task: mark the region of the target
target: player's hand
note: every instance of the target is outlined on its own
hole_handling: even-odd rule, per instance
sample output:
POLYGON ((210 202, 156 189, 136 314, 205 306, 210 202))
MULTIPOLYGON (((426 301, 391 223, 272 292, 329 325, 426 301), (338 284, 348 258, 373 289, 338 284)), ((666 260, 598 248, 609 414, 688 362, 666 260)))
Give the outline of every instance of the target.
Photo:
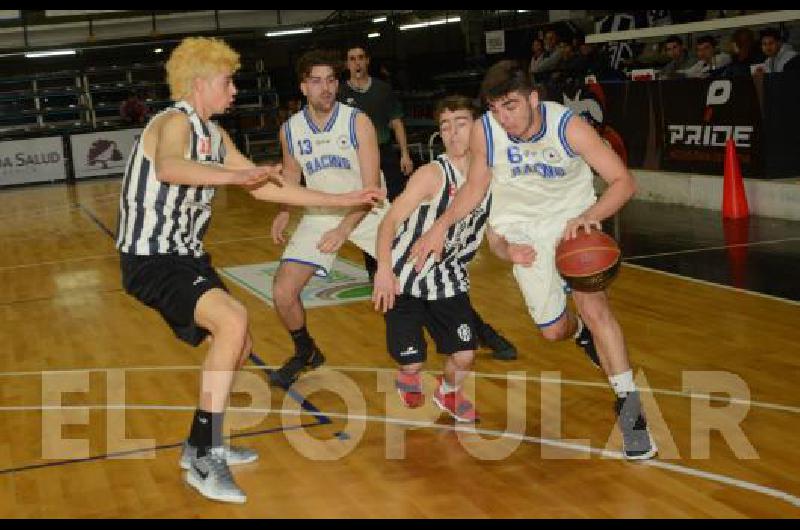
POLYGON ((236 170, 235 181, 239 184, 248 189, 254 189, 259 187, 270 181, 279 186, 283 186, 284 182, 281 163, 280 164, 270 165, 259 166, 252 168, 236 170))
POLYGON ((432 254, 435 261, 440 261, 444 245, 444 242, 447 230, 442 228, 436 222, 428 230, 419 237, 412 247, 409 255, 408 260, 415 263, 414 267, 416 272, 420 272, 429 258, 432 254))
POLYGON ((289 211, 280 211, 274 218, 271 227, 271 234, 274 244, 285 244, 286 240, 284 232, 289 222, 290 216, 289 211))
POLYGON ((530 267, 534 263, 536 256, 536 252, 533 246, 525 244, 509 243, 507 250, 510 261, 515 264, 519 264, 525 267, 530 267))
POLYGON ((400 168, 404 175, 409 176, 413 172, 414 166, 413 161, 410 156, 408 152, 401 153, 400 164, 400 168))
POLYGON ((383 267, 379 266, 375 274, 372 298, 375 310, 384 313, 391 309, 394 305, 396 295, 400 293, 400 286, 398 281, 391 268, 387 266, 383 267))
POLYGON ((386 190, 376 187, 369 187, 351 192, 337 195, 338 205, 344 207, 348 207, 366 205, 374 206, 382 204, 386 196, 386 190))
POLYGON ((582 215, 567 221, 562 237, 565 241, 577 237, 577 230, 582 227, 588 235, 591 231, 592 227, 602 231, 601 222, 595 219, 591 219, 584 215, 582 215))
POLYGON ((337 227, 324 233, 317 244, 317 248, 324 253, 336 253, 346 240, 349 235, 347 231, 340 227, 337 227))
POLYGON ((282 171, 282 163, 277 163, 275 164, 267 164, 257 167, 264 168, 267 173, 267 180, 271 182, 280 187, 283 187, 285 183, 284 178, 282 171))

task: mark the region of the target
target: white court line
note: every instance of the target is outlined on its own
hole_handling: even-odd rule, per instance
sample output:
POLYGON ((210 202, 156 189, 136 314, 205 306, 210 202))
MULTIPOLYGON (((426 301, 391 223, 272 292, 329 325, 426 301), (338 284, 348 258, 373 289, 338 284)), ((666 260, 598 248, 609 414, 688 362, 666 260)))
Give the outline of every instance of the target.
MULTIPOLYGON (((694 399, 704 399, 717 402, 738 404, 779 411, 800 414, 800 407, 788 405, 720 396, 646 387, 638 387, 639 391, 646 392, 656 395, 664 395, 694 399)), ((82 368, 59 370, 33 371, 0 372, 0 377, 17 377, 49 374, 54 375, 75 373, 121 371, 131 372, 162 371, 177 371, 200 370, 201 365, 187 365, 183 366, 151 366, 104 368, 82 368)), ((608 383, 568 379, 546 378, 535 376, 521 376, 515 375, 475 372, 475 376, 487 379, 499 379, 563 384, 570 386, 580 386, 602 388, 608 388, 608 383)), ((345 372, 395 372, 397 368, 391 368, 360 366, 331 366, 325 365, 327 369, 345 372)), ((245 369, 256 371, 263 371, 263 367, 247 365, 245 369)), ((442 372, 427 370, 422 372, 432 374, 438 374, 442 372)), ((265 368, 278 368, 278 365, 265 368)))
POLYGON ((653 268, 623 261, 622 265, 660 274, 669 276, 675 278, 705 285, 724 289, 736 292, 760 297, 772 300, 800 306, 800 301, 783 298, 759 292, 708 281, 668 272, 653 268))
MULTIPOLYGON (((564 441, 493 430, 475 428, 475 426, 463 426, 442 424, 370 415, 353 415, 335 412, 275 409, 257 409, 238 407, 229 407, 227 411, 234 412, 267 415, 273 413, 284 415, 296 415, 323 416, 351 421, 356 420, 442 430, 499 437, 555 447, 563 449, 597 455, 609 459, 624 460, 622 453, 564 441)), ((722 484, 769 496, 786 502, 800 509, 800 498, 784 491, 728 476, 663 461, 652 459, 638 461, 634 463, 657 468, 722 484)), ((73 406, 0 407, 0 411, 69 410, 143 410, 194 411, 197 406, 122 405, 75 405, 73 406)))
POLYGON ((623 261, 665 256, 677 255, 702 252, 710 250, 719 250, 733 248, 746 247, 796 241, 800 241, 800 237, 792 237, 783 239, 760 241, 727 245, 700 248, 666 252, 647 255, 632 256, 623 258, 623 261))

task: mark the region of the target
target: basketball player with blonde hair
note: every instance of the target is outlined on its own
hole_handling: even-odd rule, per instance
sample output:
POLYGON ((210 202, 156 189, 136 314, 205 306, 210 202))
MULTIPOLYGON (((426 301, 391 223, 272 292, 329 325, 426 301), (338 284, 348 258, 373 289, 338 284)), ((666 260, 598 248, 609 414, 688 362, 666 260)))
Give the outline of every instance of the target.
POLYGON ((621 328, 611 310, 606 292, 571 292, 580 316, 573 315, 568 309, 566 295, 569 290, 555 267, 555 248, 562 238, 574 238, 578 229, 601 228, 600 222, 615 214, 635 193, 634 178, 615 152, 601 139, 591 125, 558 103, 541 101, 526 71, 514 61, 499 61, 487 71, 481 86, 481 95, 490 110, 472 126, 470 145, 471 162, 466 182, 448 209, 415 244, 409 255, 417 270, 424 269, 435 258, 441 261, 443 243, 450 226, 478 206, 491 183, 493 202, 489 223, 496 237, 489 233, 490 244, 497 255, 514 263, 513 271, 531 315, 547 340, 562 340, 572 337, 605 372, 617 397, 618 424, 623 436, 623 454, 630 459, 652 458, 658 452, 649 431, 634 382, 621 328), (607 182, 608 186, 598 200, 595 195, 592 168, 607 182))
POLYGON ((150 119, 136 143, 127 162, 121 188, 116 245, 120 252, 122 282, 126 292, 158 312, 180 339, 196 347, 206 339, 210 346, 202 368, 199 402, 180 460, 187 482, 207 498, 228 502, 244 503, 247 495, 236 485, 228 465, 255 461, 257 454, 250 449, 223 445, 223 418, 235 374, 250 354, 252 345, 246 308, 227 292, 202 244, 211 216, 211 203, 218 185, 241 185, 258 199, 303 205, 349 206, 370 203, 384 194, 375 189, 337 195, 308 190, 282 180, 279 165, 258 167, 240 153, 226 132, 209 118, 228 109, 237 93, 231 76, 240 68, 239 55, 223 41, 215 38, 187 37, 175 48, 166 64, 167 78, 175 104, 150 119))

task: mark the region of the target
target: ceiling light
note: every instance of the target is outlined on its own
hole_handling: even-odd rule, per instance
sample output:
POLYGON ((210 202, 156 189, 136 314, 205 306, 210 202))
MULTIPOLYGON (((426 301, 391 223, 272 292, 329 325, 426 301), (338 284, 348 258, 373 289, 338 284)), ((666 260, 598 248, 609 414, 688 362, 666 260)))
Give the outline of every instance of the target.
POLYGON ((313 28, 309 27, 304 27, 306 28, 301 28, 289 30, 274 31, 265 33, 266 37, 271 37, 287 35, 311 33, 313 28))
POLYGON ((459 22, 461 18, 457 16, 455 17, 448 17, 448 18, 432 20, 424 22, 403 25, 399 26, 400 31, 406 30, 445 24, 448 23, 459 22))
POLYGON ((56 50, 36 52, 29 52, 25 53, 25 58, 37 58, 53 56, 70 55, 75 55, 76 51, 73 49, 68 50, 56 50))

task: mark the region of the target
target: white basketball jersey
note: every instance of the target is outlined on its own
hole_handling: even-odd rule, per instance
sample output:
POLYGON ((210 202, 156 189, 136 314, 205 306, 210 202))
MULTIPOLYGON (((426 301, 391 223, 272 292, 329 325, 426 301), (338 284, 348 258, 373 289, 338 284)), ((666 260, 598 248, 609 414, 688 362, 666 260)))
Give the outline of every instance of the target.
POLYGON ((572 150, 567 141, 565 132, 567 123, 574 113, 566 107, 555 102, 541 102, 538 107, 542 117, 542 129, 529 139, 511 137, 488 111, 482 118, 487 147, 487 162, 493 173, 492 184, 493 203, 489 221, 493 227, 527 221, 533 218, 573 216, 592 206, 596 199, 593 186, 593 173, 588 164, 572 150))
MULTIPOLYGON (((328 121, 321 130, 313 121, 308 106, 291 116, 283 126, 290 154, 297 160, 302 170, 308 188, 331 193, 345 193, 363 188, 357 151, 358 147, 355 122, 359 110, 338 102, 334 106, 328 121)), ((324 213, 341 212, 341 209, 310 207, 309 212, 324 213)))

